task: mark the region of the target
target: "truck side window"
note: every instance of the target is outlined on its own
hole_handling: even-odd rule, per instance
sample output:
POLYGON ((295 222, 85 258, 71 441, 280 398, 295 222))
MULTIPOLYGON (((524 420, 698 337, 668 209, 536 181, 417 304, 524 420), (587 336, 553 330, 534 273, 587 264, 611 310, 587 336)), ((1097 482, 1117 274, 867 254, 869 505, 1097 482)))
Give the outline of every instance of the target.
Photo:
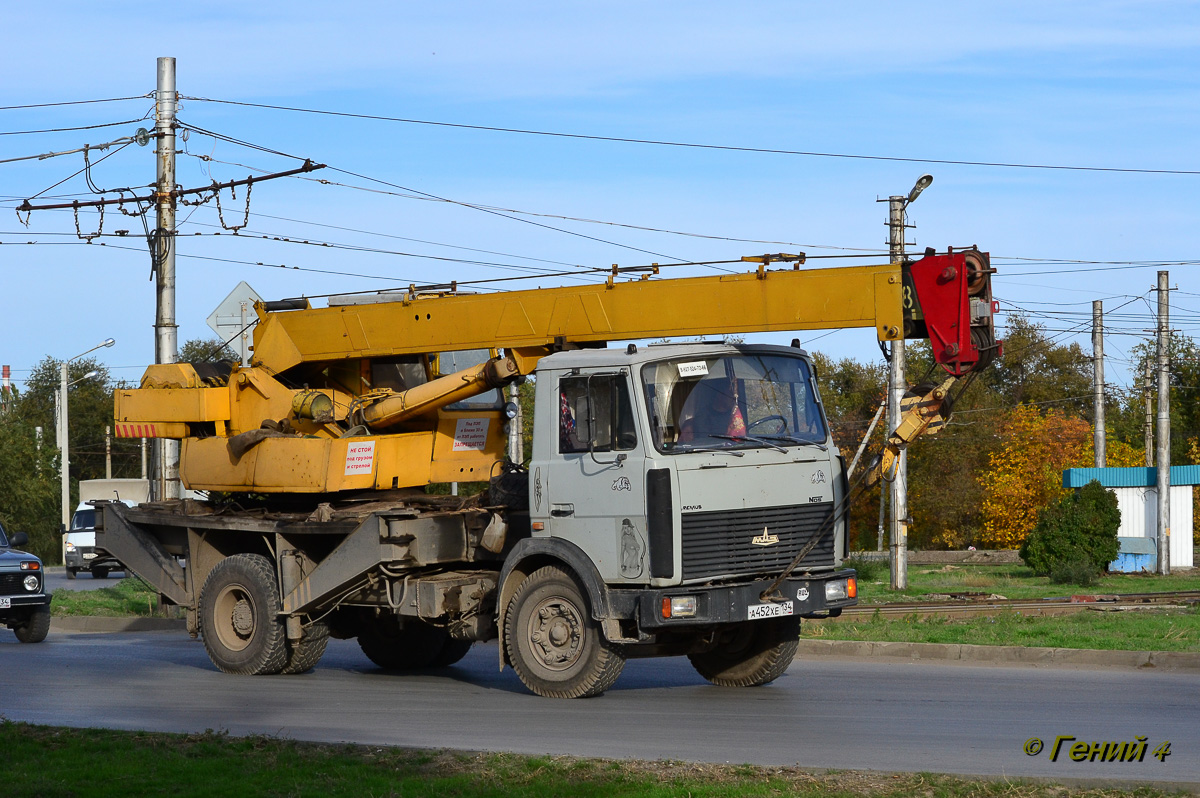
POLYGON ((559 393, 560 437, 559 452, 564 453, 589 452, 589 443, 595 452, 629 451, 637 446, 637 435, 627 381, 624 374, 604 374, 600 375, 566 377, 561 380, 559 393))

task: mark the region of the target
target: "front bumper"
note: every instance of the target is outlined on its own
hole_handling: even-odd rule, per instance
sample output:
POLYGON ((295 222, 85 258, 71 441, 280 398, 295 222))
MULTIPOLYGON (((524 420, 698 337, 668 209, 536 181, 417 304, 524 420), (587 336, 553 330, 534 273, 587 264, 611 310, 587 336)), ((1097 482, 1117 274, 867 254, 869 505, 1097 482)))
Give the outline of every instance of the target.
POLYGON ((765 580, 734 584, 680 587, 640 591, 637 597, 637 614, 639 625, 643 630, 660 630, 677 627, 706 626, 720 625, 773 617, 791 617, 812 618, 838 615, 844 607, 857 605, 857 597, 826 600, 826 584, 856 578, 856 572, 848 569, 825 575, 788 579, 777 589, 784 601, 763 602, 761 596, 774 580, 765 580), (663 617, 664 598, 696 597, 695 614, 682 617, 663 617))
POLYGON ((50 606, 52 594, 38 592, 15 595, 6 595, 0 596, 0 604, 6 603, 2 599, 8 599, 8 608, 0 607, 0 623, 6 623, 19 617, 24 617, 27 610, 41 606, 50 606))

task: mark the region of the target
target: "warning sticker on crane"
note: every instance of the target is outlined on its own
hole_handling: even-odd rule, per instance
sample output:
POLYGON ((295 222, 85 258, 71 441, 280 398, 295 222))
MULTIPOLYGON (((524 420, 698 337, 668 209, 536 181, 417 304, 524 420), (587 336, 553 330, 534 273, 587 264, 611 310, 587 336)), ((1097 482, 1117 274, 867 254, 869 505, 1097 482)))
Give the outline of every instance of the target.
POLYGON ((486 444, 490 418, 462 418, 457 420, 452 451, 482 451, 486 444))
POLYGON ((372 474, 375 454, 375 440, 356 442, 348 444, 345 465, 344 475, 353 475, 372 474))

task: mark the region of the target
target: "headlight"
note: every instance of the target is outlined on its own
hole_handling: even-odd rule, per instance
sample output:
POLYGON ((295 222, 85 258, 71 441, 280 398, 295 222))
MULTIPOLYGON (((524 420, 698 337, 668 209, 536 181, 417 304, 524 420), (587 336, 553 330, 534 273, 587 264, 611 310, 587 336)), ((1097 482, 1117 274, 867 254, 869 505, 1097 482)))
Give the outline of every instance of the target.
POLYGON ((844 579, 827 582, 825 585, 825 595, 826 601, 837 601, 846 599, 848 596, 848 580, 844 579))
POLYGON ((72 543, 69 542, 65 544, 65 548, 67 552, 76 552, 76 546, 72 543))
POLYGON ((680 597, 664 597, 662 600, 662 615, 664 619, 686 617, 695 617, 697 610, 697 600, 696 596, 684 596, 680 597))
POLYGON ((25 577, 24 582, 25 589, 31 592, 34 592, 38 590, 41 582, 37 576, 32 574, 25 577))

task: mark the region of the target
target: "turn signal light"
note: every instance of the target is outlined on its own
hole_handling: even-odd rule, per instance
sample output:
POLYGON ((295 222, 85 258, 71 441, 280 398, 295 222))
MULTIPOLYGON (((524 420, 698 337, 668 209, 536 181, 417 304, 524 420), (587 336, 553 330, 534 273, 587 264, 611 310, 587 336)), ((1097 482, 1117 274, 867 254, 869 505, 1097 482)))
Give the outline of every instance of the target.
POLYGON ((857 598, 857 582, 856 578, 849 578, 847 582, 847 596, 850 598, 857 598))
POLYGON ((23 561, 20 565, 20 570, 40 570, 40 563, 33 561, 23 561))

